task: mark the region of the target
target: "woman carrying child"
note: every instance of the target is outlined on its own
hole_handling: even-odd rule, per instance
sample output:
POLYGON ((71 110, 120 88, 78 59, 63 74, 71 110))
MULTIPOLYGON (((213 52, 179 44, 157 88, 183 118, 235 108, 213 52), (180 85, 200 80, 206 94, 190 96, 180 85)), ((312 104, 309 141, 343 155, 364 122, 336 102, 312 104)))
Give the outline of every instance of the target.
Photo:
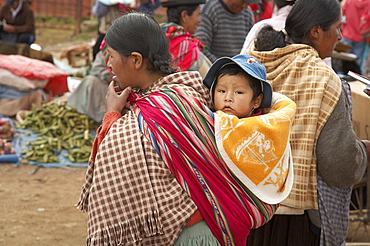
MULTIPOLYGON (((114 77, 108 89, 106 100, 106 113, 103 119, 103 123, 98 129, 78 207, 88 213, 88 230, 87 245, 245 245, 250 228, 261 226, 271 218, 282 198, 280 194, 285 189, 289 190, 289 182, 275 184, 271 193, 278 198, 271 197, 272 204, 253 193, 233 175, 219 153, 215 142, 213 112, 209 109, 211 102, 208 89, 203 85, 199 72, 182 72, 174 73, 170 66, 171 57, 166 36, 153 18, 141 13, 131 13, 116 19, 106 35, 106 41, 110 55, 108 65, 112 70, 114 77)), ((276 165, 286 163, 288 143, 289 129, 294 113, 294 103, 285 97, 285 100, 274 100, 272 107, 275 111, 261 123, 269 127, 274 136, 281 136, 279 150, 273 161, 276 165), (278 126, 272 121, 280 116, 288 117, 278 126), (287 108, 292 109, 288 113, 283 110, 287 108)), ((287 172, 281 180, 285 181, 290 177, 287 172)))

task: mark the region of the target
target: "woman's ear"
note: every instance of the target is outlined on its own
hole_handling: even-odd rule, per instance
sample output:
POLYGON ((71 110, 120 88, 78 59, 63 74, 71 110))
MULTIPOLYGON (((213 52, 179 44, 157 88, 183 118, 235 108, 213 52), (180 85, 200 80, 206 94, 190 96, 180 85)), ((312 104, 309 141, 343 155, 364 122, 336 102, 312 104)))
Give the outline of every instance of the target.
POLYGON ((318 25, 310 29, 309 33, 311 37, 315 39, 319 39, 321 34, 322 34, 323 31, 320 25, 318 25))
POLYGON ((129 58, 129 59, 133 59, 133 63, 135 68, 138 69, 143 65, 143 59, 142 55, 138 52, 132 52, 130 57, 129 58))

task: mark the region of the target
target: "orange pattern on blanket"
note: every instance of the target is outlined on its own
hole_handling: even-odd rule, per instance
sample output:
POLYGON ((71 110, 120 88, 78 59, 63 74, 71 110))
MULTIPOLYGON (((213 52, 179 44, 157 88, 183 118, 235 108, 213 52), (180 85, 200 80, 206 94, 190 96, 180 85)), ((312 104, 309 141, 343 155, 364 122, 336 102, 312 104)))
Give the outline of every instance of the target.
POLYGON ((222 112, 217 112, 216 116, 218 119, 220 132, 216 127, 216 135, 220 134, 218 139, 222 141, 221 153, 226 162, 232 170, 236 170, 235 175, 253 192, 262 193, 267 185, 269 190, 274 189, 276 193, 287 192, 286 185, 290 166, 290 155, 289 136, 291 124, 294 117, 296 107, 294 102, 279 94, 274 93, 274 103, 271 109, 263 115, 239 119, 238 117, 229 115, 222 112), (241 172, 238 176, 239 169, 241 172))

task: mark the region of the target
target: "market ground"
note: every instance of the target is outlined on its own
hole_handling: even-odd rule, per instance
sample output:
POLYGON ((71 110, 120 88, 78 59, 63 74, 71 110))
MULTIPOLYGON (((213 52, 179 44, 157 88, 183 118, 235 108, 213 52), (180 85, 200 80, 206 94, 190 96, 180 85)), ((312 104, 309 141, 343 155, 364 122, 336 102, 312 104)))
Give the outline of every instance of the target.
POLYGON ((77 209, 74 205, 77 203, 85 174, 85 168, 76 168, 69 170, 58 168, 40 168, 36 173, 32 174, 34 170, 35 166, 25 166, 15 167, 9 164, 0 164, 0 245, 7 246, 74 246, 85 245, 87 218, 86 214, 77 209))
MULTIPOLYGON (((77 203, 85 175, 85 168, 74 168, 69 170, 58 168, 40 168, 35 173, 35 166, 23 166, 15 167, 10 164, 0 164, 0 245, 7 246, 81 246, 85 245, 87 216, 74 206, 77 203)), ((356 242, 370 242, 370 235, 364 233, 362 225, 354 238, 356 242)), ((354 235, 356 224, 351 224, 350 235, 354 235)), ((351 243, 350 245, 370 245, 370 244, 351 243)))
MULTIPOLYGON (((87 219, 87 215, 73 206, 78 202, 79 196, 85 177, 86 168, 72 168, 68 170, 60 168, 41 168, 36 171, 34 165, 28 165, 16 167, 10 164, 0 163, 0 245, 5 246, 81 246, 85 245, 87 219)), ((38 28, 36 34, 36 43, 40 45, 45 52, 49 52, 56 56, 60 55, 61 51, 73 46, 88 43, 95 39, 97 35, 96 30, 90 30, 74 36, 74 31, 66 29, 38 28)))
MULTIPOLYGON (((85 246, 87 216, 74 206, 77 202, 85 176, 86 168, 72 168, 68 170, 60 168, 40 168, 35 173, 35 166, 28 165, 16 167, 10 164, 0 163, 0 246, 85 246)), ((90 32, 81 34, 77 36, 72 35, 73 31, 69 30, 38 30, 38 43, 48 52, 57 52, 68 47, 89 42, 96 36, 96 32, 90 32)), ((355 241, 370 242, 370 234, 365 234, 363 230, 364 226, 360 226, 354 239, 355 241)), ((354 235, 356 224, 351 224, 350 235, 354 235)), ((370 245, 357 243, 352 245, 370 245)), ((367 228, 370 233, 370 226, 367 228)))

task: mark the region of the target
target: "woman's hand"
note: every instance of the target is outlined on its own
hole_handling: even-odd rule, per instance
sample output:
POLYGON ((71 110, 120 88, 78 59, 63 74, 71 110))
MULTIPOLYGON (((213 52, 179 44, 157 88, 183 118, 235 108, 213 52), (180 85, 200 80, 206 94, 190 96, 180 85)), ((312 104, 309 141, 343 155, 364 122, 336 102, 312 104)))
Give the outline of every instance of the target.
POLYGON ((105 104, 106 112, 112 112, 117 111, 122 113, 123 115, 126 111, 127 110, 124 111, 125 108, 128 109, 130 108, 130 105, 126 102, 129 95, 131 91, 131 87, 127 87, 122 92, 119 87, 115 87, 114 85, 115 81, 113 81, 109 84, 108 89, 108 91, 106 95, 106 102, 105 104))

